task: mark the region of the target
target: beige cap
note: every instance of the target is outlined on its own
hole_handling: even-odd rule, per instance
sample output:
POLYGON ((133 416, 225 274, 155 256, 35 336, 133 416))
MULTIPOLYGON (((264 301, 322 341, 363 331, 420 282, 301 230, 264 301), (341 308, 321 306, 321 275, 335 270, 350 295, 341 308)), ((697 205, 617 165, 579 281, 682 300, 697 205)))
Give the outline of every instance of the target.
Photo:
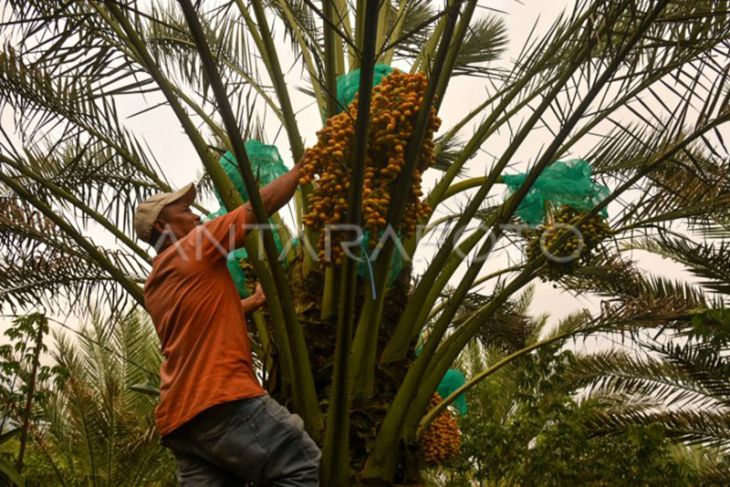
POLYGON ((146 242, 150 240, 154 222, 158 219, 160 213, 165 206, 183 198, 187 203, 192 204, 196 196, 196 192, 194 184, 190 183, 177 191, 169 193, 159 193, 145 200, 138 205, 135 211, 133 225, 138 238, 146 242))

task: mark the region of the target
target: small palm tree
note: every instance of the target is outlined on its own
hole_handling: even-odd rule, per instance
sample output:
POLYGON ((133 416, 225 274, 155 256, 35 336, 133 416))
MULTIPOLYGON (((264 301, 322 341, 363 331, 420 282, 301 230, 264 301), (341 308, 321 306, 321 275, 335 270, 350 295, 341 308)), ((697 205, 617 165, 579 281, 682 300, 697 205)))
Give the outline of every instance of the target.
POLYGON ((104 320, 96 313, 91 324, 83 328, 84 338, 74 340, 58 335, 54 358, 65 372, 59 386, 42 404, 41 421, 34 433, 34 448, 40 465, 45 464, 46 479, 34 478, 32 470, 26 474, 29 481, 40 481, 62 485, 174 485, 174 460, 167 449, 160 445, 154 422, 155 396, 138 392, 134 389, 153 390, 158 381, 158 369, 161 359, 152 326, 146 318, 136 313, 117 321, 104 320))

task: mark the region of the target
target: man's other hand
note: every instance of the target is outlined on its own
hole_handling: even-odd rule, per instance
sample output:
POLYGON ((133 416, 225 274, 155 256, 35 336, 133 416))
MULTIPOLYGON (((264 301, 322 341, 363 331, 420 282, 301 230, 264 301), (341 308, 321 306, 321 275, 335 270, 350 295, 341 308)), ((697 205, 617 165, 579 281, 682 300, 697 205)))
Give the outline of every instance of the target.
POLYGON ((241 300, 241 306, 243 314, 248 314, 254 312, 266 303, 266 297, 262 287, 261 287, 260 283, 257 283, 254 293, 250 296, 241 300))

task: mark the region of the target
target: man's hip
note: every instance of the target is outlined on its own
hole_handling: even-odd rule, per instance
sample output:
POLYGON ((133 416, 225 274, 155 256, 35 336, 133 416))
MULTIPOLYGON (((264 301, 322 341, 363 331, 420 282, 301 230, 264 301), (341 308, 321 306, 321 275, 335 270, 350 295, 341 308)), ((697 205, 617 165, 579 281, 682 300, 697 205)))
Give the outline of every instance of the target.
POLYGON ((201 485, 241 485, 243 480, 254 485, 291 486, 318 486, 320 451, 314 442, 304 430, 300 416, 291 413, 268 395, 221 404, 208 409, 178 429, 162 438, 162 443, 174 452, 177 462, 179 483, 184 486, 201 485))

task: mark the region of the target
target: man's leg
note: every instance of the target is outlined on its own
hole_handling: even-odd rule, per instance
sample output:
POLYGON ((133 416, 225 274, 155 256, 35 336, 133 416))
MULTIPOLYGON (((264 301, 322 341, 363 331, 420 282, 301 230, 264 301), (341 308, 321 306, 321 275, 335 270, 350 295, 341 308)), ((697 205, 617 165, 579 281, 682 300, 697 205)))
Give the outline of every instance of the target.
POLYGON ((228 471, 211 464, 196 456, 183 453, 178 451, 172 450, 176 460, 177 468, 176 477, 178 482, 181 487, 196 487, 200 486, 211 487, 240 487, 244 481, 228 471))
POLYGON ((167 446, 226 470, 240 478, 239 483, 249 481, 256 485, 283 487, 306 487, 319 485, 319 463, 321 454, 315 443, 303 429, 303 422, 299 416, 292 414, 267 395, 215 407, 203 413, 164 442, 167 446))
POLYGON ((321 454, 317 446, 304 430, 302 418, 293 414, 267 395, 243 403, 239 410, 228 424, 228 431, 212 444, 201 444, 205 452, 214 463, 227 469, 244 479, 253 481, 255 486, 289 487, 314 487, 319 485, 319 463, 321 454))
POLYGON ((303 420, 297 415, 291 413, 269 396, 265 396, 265 402, 262 414, 258 415, 256 420, 260 426, 261 437, 269 452, 268 462, 262 473, 262 484, 280 487, 311 486, 319 486, 319 466, 321 454, 316 444, 304 430, 303 420))

